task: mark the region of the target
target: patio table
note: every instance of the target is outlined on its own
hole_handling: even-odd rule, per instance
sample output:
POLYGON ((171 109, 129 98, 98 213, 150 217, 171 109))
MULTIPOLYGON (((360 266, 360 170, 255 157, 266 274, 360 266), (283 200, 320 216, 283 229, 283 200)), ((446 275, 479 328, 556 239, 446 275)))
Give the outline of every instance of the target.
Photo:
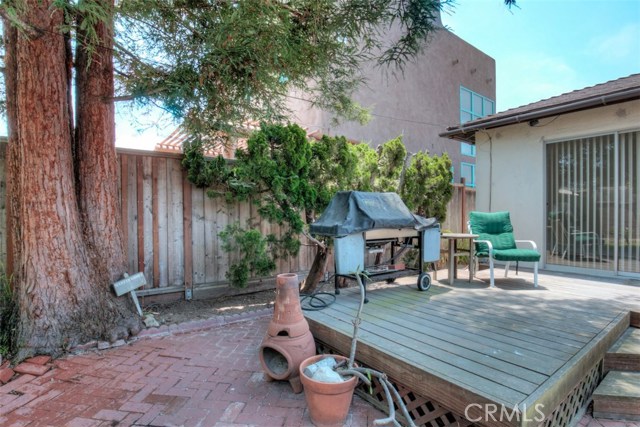
POLYGON ((453 285, 455 277, 457 279, 456 257, 467 255, 469 258, 469 282, 471 282, 474 275, 473 270, 474 245, 473 240, 479 237, 477 234, 457 233, 443 233, 440 238, 448 240, 448 251, 449 263, 448 270, 449 284, 453 285), (469 240, 469 249, 458 248, 457 240, 469 240))

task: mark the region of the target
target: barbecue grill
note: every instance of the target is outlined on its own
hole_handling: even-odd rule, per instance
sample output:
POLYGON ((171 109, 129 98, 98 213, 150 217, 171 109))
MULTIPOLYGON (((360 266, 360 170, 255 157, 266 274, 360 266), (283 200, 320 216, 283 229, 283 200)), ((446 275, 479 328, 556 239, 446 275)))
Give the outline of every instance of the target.
POLYGON ((386 280, 389 284, 397 278, 412 275, 418 275, 417 286, 420 291, 427 291, 431 284, 430 275, 424 271, 424 265, 438 260, 440 253, 440 226, 434 218, 425 218, 411 213, 397 194, 390 192, 386 193, 345 191, 335 195, 319 219, 310 226, 310 233, 333 238, 335 251, 334 255, 335 273, 335 293, 339 295, 338 280, 342 277, 355 280, 357 274, 363 274, 376 281, 386 280), (419 250, 418 268, 405 267, 399 260, 403 252, 411 247, 419 250), (365 265, 366 254, 381 253, 371 265, 365 265), (380 259, 386 252, 386 247, 390 247, 390 257, 386 260, 380 259))

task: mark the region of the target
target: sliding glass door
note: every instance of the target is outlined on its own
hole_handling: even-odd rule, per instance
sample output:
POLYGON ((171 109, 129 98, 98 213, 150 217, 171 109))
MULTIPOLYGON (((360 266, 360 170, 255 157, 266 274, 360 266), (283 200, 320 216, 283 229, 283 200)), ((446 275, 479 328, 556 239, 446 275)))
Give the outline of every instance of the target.
POLYGON ((640 132, 619 133, 618 143, 619 147, 619 183, 620 187, 619 214, 619 236, 617 244, 617 254, 618 270, 624 272, 640 272, 640 182, 640 132))
POLYGON ((608 271, 640 273, 640 206, 639 202, 640 180, 640 131, 602 135, 550 143, 546 145, 547 181, 547 264, 608 271))

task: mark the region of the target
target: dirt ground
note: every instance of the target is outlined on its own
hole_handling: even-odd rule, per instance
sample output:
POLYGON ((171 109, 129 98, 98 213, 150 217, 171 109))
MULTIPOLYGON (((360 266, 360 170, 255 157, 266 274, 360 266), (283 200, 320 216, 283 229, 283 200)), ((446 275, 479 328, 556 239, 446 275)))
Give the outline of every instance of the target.
POLYGON ((160 324, 174 324, 194 320, 206 319, 218 315, 226 315, 272 307, 275 299, 275 290, 268 290, 259 292, 216 299, 205 299, 188 301, 184 300, 170 303, 156 304, 152 304, 144 308, 145 314, 151 313, 160 324))
MULTIPOLYGON (((145 305, 143 309, 145 314, 152 314, 159 324, 174 324, 188 321, 205 319, 219 315, 226 315, 274 307, 275 297, 275 289, 271 290, 263 291, 241 295, 212 299, 200 299, 188 301, 184 300, 168 303, 157 303, 145 305)), ((317 291, 333 294, 333 281, 325 282, 319 284, 317 291)), ((331 302, 331 296, 321 296, 322 301, 331 302)), ((308 304, 308 299, 307 301, 303 304, 308 304)))

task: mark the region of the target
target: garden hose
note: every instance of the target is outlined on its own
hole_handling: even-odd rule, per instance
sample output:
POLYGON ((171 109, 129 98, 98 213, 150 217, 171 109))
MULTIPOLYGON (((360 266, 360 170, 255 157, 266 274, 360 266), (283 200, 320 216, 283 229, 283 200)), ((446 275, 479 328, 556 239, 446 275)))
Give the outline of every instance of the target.
POLYGON ((335 293, 326 292, 315 292, 311 294, 301 294, 301 306, 302 310, 309 311, 316 311, 321 310, 328 307, 335 302, 336 298, 335 293))
MULTIPOLYGON (((307 311, 318 311, 328 307, 335 302, 336 298, 335 293, 322 291, 316 291, 310 294, 302 293, 300 295, 301 309, 307 311)), ((325 287, 336 276, 332 274, 329 278, 322 282, 321 288, 325 287)))

